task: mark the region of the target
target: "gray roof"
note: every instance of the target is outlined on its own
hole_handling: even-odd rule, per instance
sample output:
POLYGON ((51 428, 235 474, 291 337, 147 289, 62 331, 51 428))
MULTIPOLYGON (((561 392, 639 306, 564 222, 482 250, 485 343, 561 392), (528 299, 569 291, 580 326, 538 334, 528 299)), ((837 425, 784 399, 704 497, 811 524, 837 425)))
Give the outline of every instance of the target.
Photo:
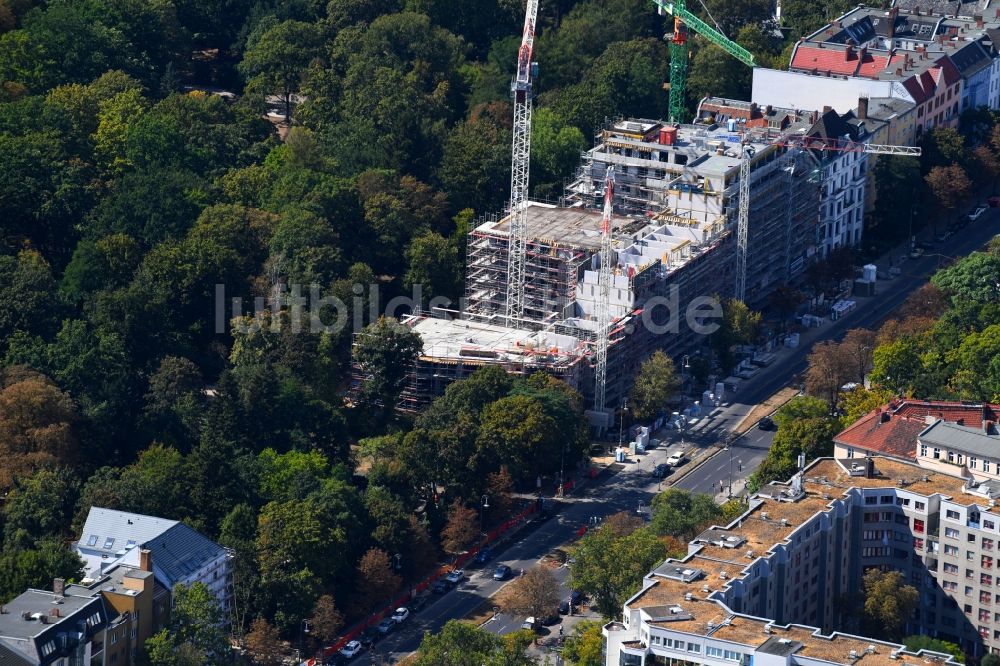
POLYGON ((986 434, 982 429, 963 426, 939 420, 925 428, 917 437, 921 443, 943 447, 969 454, 996 459, 1000 458, 1000 436, 986 434))
POLYGON ((1 644, 0 645, 0 666, 29 666, 33 663, 17 653, 1 644))
POLYGON ((956 52, 949 54, 951 59, 964 77, 968 78, 982 70, 991 66, 993 60, 983 47, 977 42, 973 41, 964 46, 956 52))
POLYGON ((880 120, 887 121, 896 116, 904 114, 916 107, 914 103, 907 100, 896 98, 881 97, 869 99, 868 117, 880 120))
POLYGON ((224 548, 196 531, 181 523, 178 523, 161 535, 145 543, 144 547, 151 551, 153 570, 162 574, 166 585, 171 588, 177 583, 187 579, 198 570, 211 561, 226 553, 224 548))
POLYGON ((107 616, 102 599, 98 596, 89 595, 85 596, 65 595, 57 602, 53 593, 39 590, 28 590, 4 605, 5 612, 0 615, 0 644, 15 656, 0 654, 0 664, 32 664, 49 663, 59 656, 58 650, 47 658, 42 658, 39 651, 44 644, 55 640, 59 634, 74 636, 82 629, 85 633, 92 633, 106 625, 107 616), (99 618, 98 622, 89 626, 85 625, 87 619, 96 614, 99 618), (58 609, 58 617, 52 613, 53 609, 58 609), (23 619, 26 612, 31 619, 23 619), (46 617, 44 624, 40 616, 46 617))
POLYGON ((225 554, 225 549, 184 524, 173 520, 92 506, 84 527, 77 549, 92 562, 98 562, 92 569, 105 568, 128 557, 133 557, 133 551, 139 547, 151 550, 153 571, 157 578, 166 588, 172 589, 175 584, 189 579, 191 575, 211 560, 225 554))

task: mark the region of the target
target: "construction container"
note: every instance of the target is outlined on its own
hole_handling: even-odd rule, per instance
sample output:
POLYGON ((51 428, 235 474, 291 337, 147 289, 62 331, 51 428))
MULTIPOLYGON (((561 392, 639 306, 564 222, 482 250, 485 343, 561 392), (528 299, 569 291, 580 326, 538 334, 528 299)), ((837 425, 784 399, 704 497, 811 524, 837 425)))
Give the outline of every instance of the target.
POLYGON ((665 127, 660 129, 659 138, 659 144, 670 146, 675 145, 677 139, 678 131, 677 127, 665 127))

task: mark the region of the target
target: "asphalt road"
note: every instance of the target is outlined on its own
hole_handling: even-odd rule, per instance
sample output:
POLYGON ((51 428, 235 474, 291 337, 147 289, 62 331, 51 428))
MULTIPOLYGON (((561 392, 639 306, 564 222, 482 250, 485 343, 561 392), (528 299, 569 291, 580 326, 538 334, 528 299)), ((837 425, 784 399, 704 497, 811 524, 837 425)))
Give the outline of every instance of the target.
MULTIPOLYGON (((559 502, 560 511, 547 522, 525 528, 515 542, 480 571, 469 571, 470 576, 458 586, 435 600, 423 611, 411 617, 403 627, 377 644, 372 652, 362 653, 352 664, 390 664, 418 648, 424 632, 437 633, 448 620, 467 616, 509 581, 499 582, 492 580, 493 567, 502 561, 516 570, 532 568, 548 552, 573 540, 579 528, 588 524, 592 517, 604 518, 619 511, 635 511, 641 504, 646 506, 663 485, 651 476, 652 469, 681 445, 678 434, 671 443, 623 465, 616 465, 576 495, 559 502)), ((902 259, 903 274, 890 280, 878 281, 878 293, 873 302, 848 316, 816 330, 816 336, 760 372, 743 386, 730 403, 714 410, 691 432, 685 434, 683 448, 688 449, 715 444, 757 404, 788 384, 791 378, 804 371, 811 345, 820 340, 839 339, 851 328, 877 326, 916 288, 923 284, 943 259, 965 255, 981 246, 1000 231, 1000 209, 989 209, 980 219, 919 260, 902 259)), ((766 453, 774 434, 753 428, 734 448, 734 480, 743 478, 754 470, 766 453), (743 471, 738 470, 738 460, 743 460, 743 471)), ((678 487, 700 492, 712 492, 712 484, 729 477, 729 453, 721 452, 693 470, 678 483, 678 487)), ((487 624, 491 630, 503 633, 517 628, 522 618, 501 618, 487 624)), ((887 269, 889 261, 876 262, 880 269, 887 269)))

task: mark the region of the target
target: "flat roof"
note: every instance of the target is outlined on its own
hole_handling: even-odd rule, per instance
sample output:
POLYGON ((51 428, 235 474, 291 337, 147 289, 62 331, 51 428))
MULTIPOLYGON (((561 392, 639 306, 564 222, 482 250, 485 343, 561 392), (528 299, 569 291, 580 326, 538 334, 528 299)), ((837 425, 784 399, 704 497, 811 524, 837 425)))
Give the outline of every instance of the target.
POLYGON ((467 362, 520 362, 544 364, 549 363, 569 362, 583 355, 586 350, 584 343, 576 337, 544 331, 528 331, 472 321, 437 318, 422 316, 404 319, 414 332, 418 333, 423 341, 422 356, 437 360, 444 359, 461 360, 467 362))
MULTIPOLYGON (((599 251, 601 245, 600 231, 602 216, 602 212, 580 207, 563 207, 539 202, 529 201, 527 207, 528 238, 550 245, 599 251)), ((510 232, 510 214, 495 221, 486 222, 478 226, 474 231, 482 233, 498 233, 508 237, 510 232)), ((615 234, 627 226, 636 224, 636 219, 614 214, 611 221, 612 233, 615 234)))
POLYGON ((83 596, 73 595, 64 595, 57 604, 54 592, 30 589, 4 604, 5 612, 0 615, 0 640, 5 638, 16 639, 25 639, 34 638, 93 603, 102 608, 100 598, 91 594, 83 596), (38 619, 22 620, 22 613, 45 615, 48 619, 45 624, 38 619), (52 609, 58 609, 59 617, 50 615, 52 609))

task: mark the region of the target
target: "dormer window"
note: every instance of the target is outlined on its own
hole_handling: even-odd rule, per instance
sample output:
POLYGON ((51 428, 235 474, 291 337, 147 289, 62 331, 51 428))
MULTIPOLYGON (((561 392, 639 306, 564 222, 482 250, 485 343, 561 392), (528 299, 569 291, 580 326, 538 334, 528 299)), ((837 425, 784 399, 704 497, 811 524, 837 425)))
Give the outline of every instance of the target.
POLYGON ((113 546, 115 539, 112 537, 108 537, 105 541, 103 547, 103 549, 107 550, 111 550, 113 546))
POLYGON ((98 541, 98 536, 93 534, 88 537, 87 544, 88 547, 95 547, 98 541))

